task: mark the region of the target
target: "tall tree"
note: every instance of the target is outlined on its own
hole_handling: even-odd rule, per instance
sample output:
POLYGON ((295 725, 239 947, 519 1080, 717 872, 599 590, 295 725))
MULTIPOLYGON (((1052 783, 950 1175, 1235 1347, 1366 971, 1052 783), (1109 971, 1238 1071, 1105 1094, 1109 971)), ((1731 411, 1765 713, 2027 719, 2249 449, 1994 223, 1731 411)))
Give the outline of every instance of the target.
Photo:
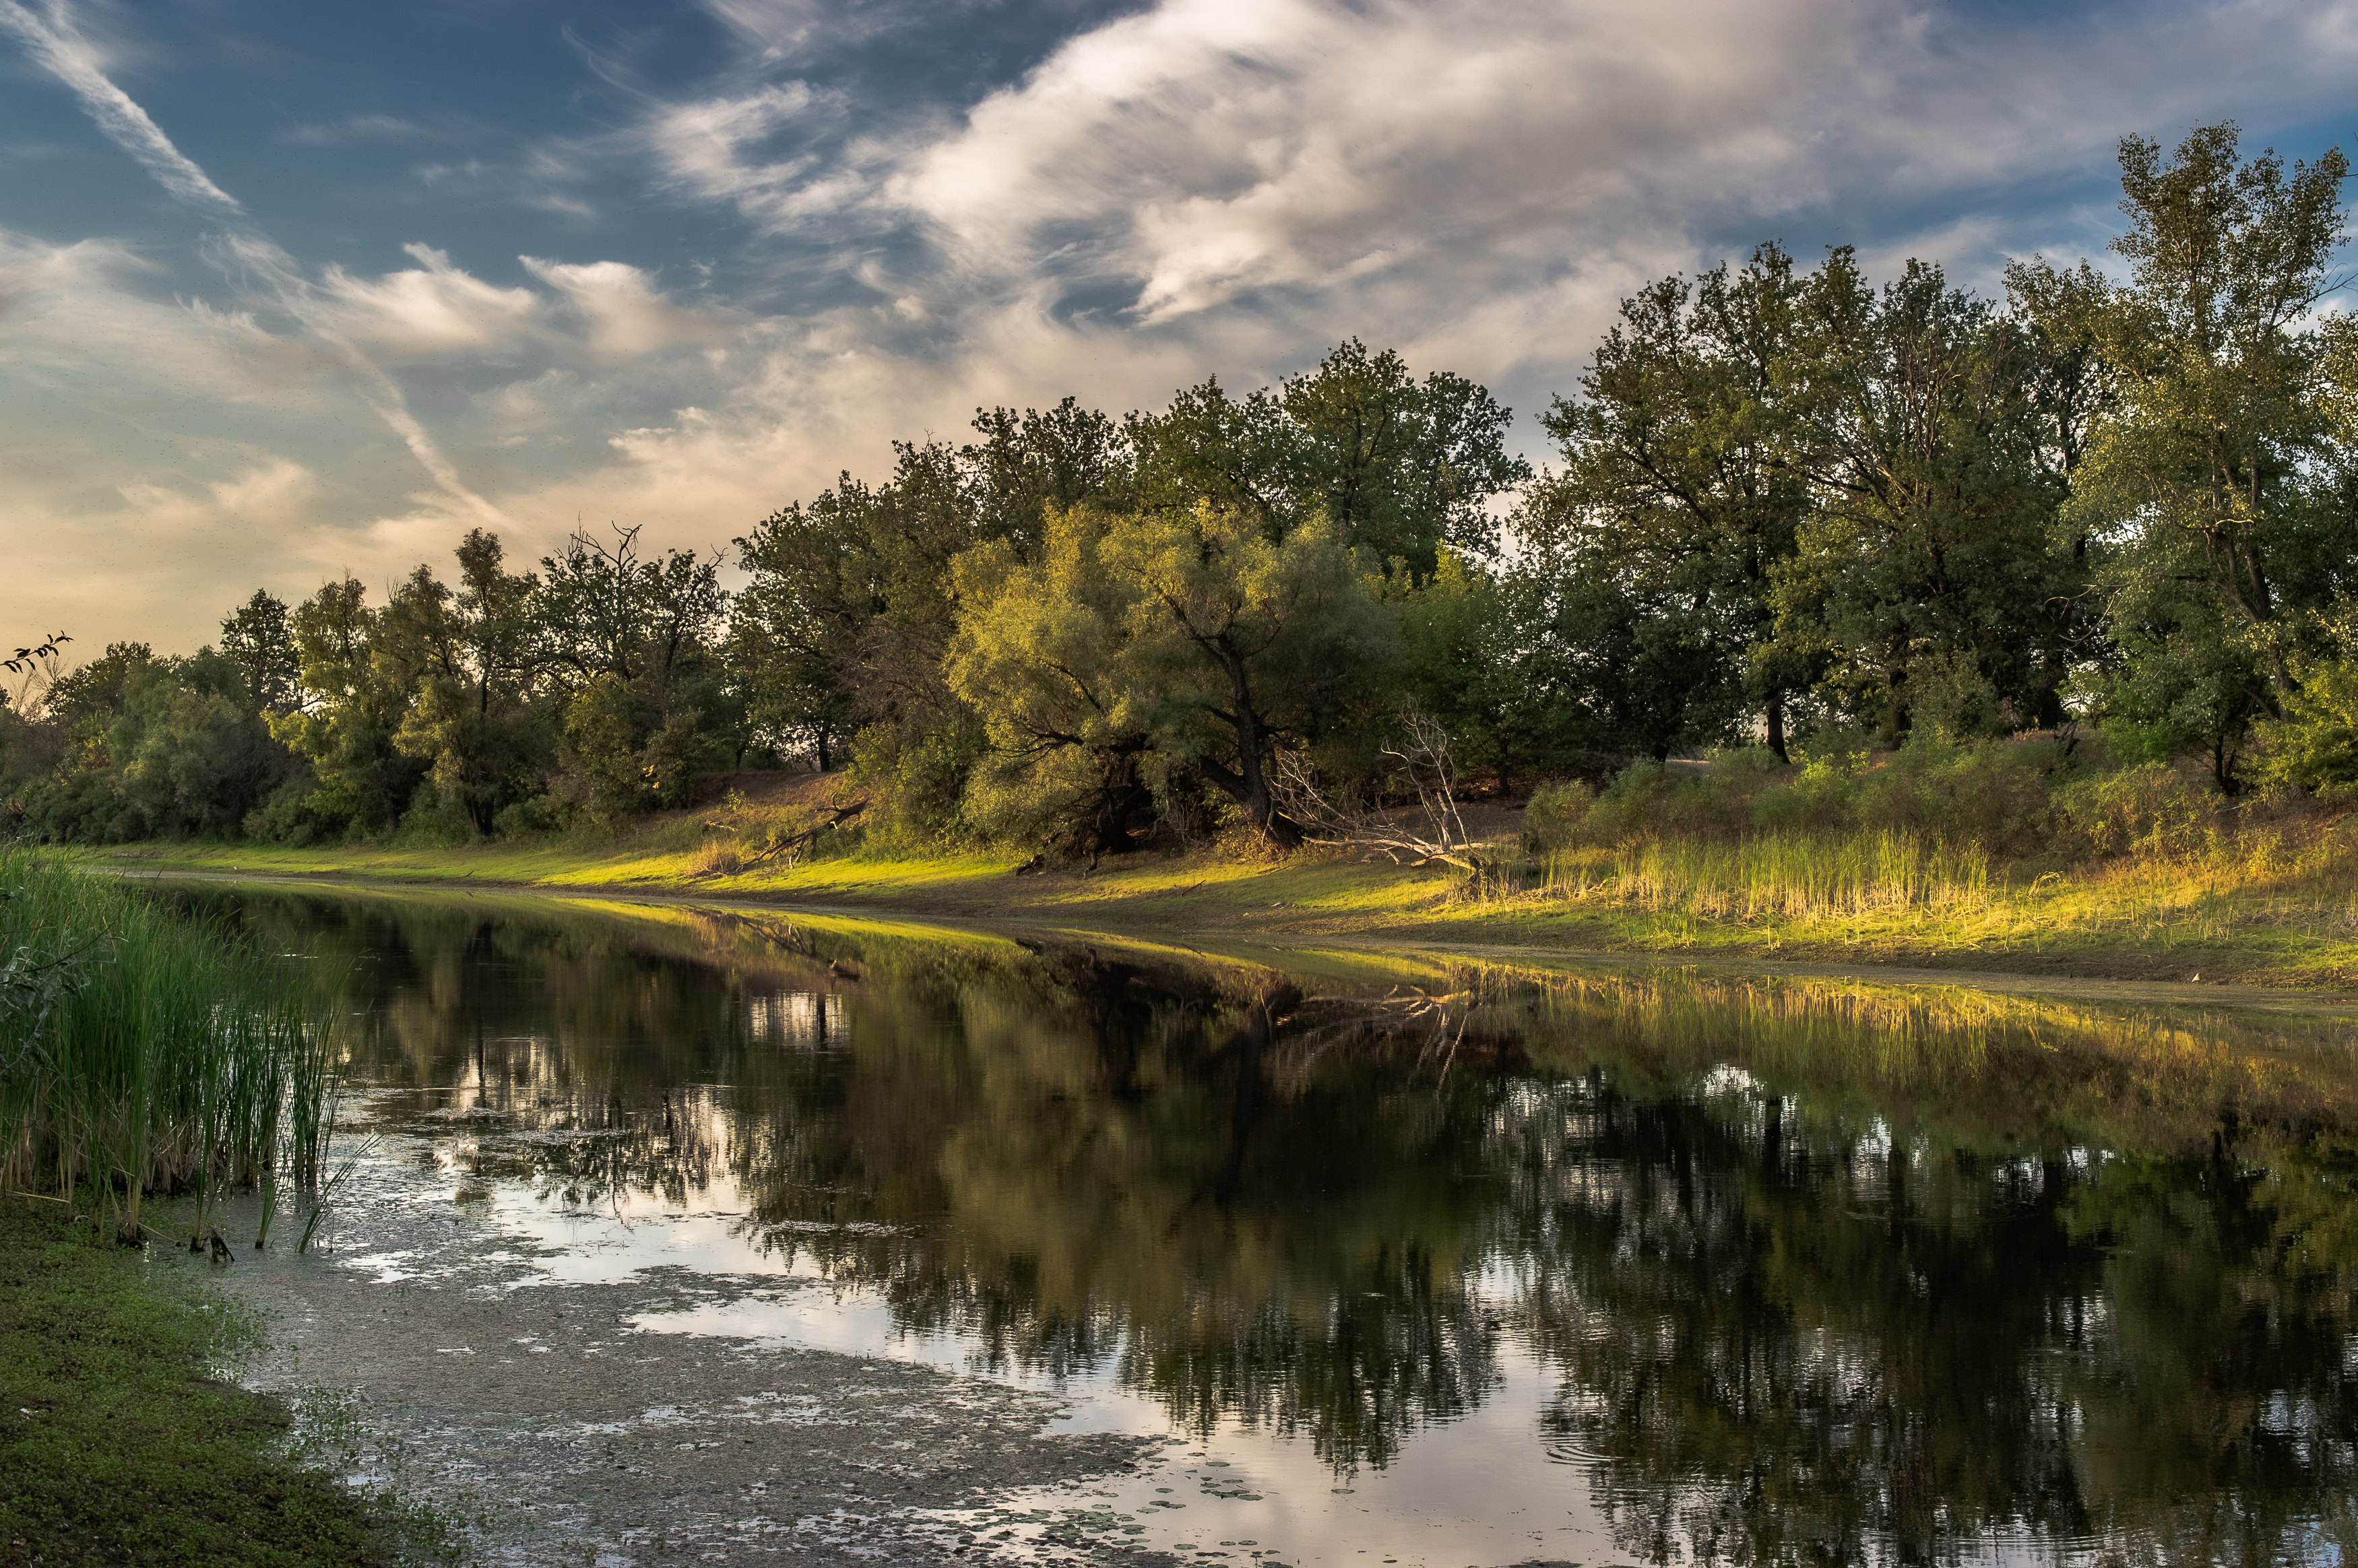
POLYGON ((1395 351, 1371 351, 1355 338, 1332 350, 1318 366, 1270 388, 1234 397, 1215 377, 1180 394, 1159 415, 1131 414, 1125 427, 1136 464, 1136 500, 1183 514, 1200 503, 1254 515, 1275 535, 1321 516, 1339 530, 1346 543, 1388 565, 1397 560, 1416 582, 1431 578, 1444 545, 1480 558, 1497 550, 1489 502, 1531 477, 1530 468, 1504 447, 1510 416, 1483 387, 1452 373, 1436 372, 1417 382, 1395 351))
POLYGON ((1972 733, 2001 728, 2005 708, 2023 725, 2055 718, 2054 690, 2066 671, 2042 665, 2038 654, 2059 645, 2055 618, 2082 602, 2085 561, 2059 535, 2056 514, 2066 493, 2042 392, 2051 366, 2039 339, 1989 304, 1948 286, 1939 266, 1910 260, 1900 277, 1876 291, 1842 247, 1797 291, 1785 447, 1815 503, 1798 529, 1794 557, 1777 570, 1778 640, 1795 657, 1823 659, 1828 689, 1892 741, 1923 718, 1972 733))
POLYGON ((235 664, 244 677, 246 702, 253 712, 288 712, 295 707, 301 661, 288 621, 288 606, 266 590, 258 589, 248 601, 222 621, 221 651, 235 664))
POLYGON ((1394 350, 1371 352, 1355 337, 1331 351, 1315 369, 1283 382, 1277 402, 1293 430, 1285 473, 1291 506, 1296 519, 1322 513, 1349 544, 1387 563, 1400 560, 1418 583, 1431 579, 1444 546, 1478 558, 1495 554, 1498 532, 1487 508, 1491 498, 1531 478, 1530 465, 1508 451, 1503 441, 1512 416, 1482 387, 1456 373, 1437 371, 1416 382, 1394 350))
POLYGON ((408 688, 412 698, 395 741, 405 753, 427 762, 438 796, 479 835, 491 832, 499 810, 531 792, 535 742, 530 654, 535 576, 504 571, 503 546, 495 535, 471 530, 457 550, 462 586, 454 595, 420 565, 384 612, 377 658, 387 662, 387 678, 408 688))
POLYGON ((2341 195, 2349 162, 2339 147, 2289 170, 2273 150, 2242 160, 2235 124, 2197 125, 2167 158, 2155 140, 2131 135, 2119 144, 2125 232, 2111 246, 2132 265, 2127 285, 2062 287, 2063 274, 2041 259, 2011 267, 2008 278, 2043 328, 2093 352, 2109 396, 2092 428, 2069 510, 2083 528, 2121 543, 2106 581, 2115 632, 2146 677, 2117 688, 2131 717, 2167 724, 2170 712, 2203 711, 2213 757, 2223 783, 2234 784, 2234 755, 2252 718, 2282 710, 2310 612, 2352 585, 2350 513, 2340 490, 2323 369, 2329 337, 2312 319, 2318 304, 2342 282, 2330 272, 2347 213, 2341 195))
POLYGON ((388 683, 374 656, 380 613, 367 605, 364 584, 349 578, 326 584, 289 615, 290 629, 300 657, 301 708, 268 719, 271 734, 309 762, 319 783, 314 812, 321 817, 371 830, 392 827, 406 805, 425 769, 393 742, 406 706, 408 691, 388 683))
POLYGON ((611 819, 644 807, 685 802, 695 773, 714 760, 706 725, 721 695, 713 654, 728 615, 730 597, 719 582, 718 562, 678 548, 646 556, 638 548, 639 527, 615 528, 611 541, 577 533, 562 555, 545 557, 530 600, 534 654, 559 697, 569 752, 594 815, 611 819))
POLYGON ((1558 396, 1542 420, 1565 464, 1532 490, 1512 524, 1552 606, 1549 616, 1584 676, 1596 740, 1662 754, 1677 743, 1718 739, 1749 698, 1771 749, 1785 756, 1789 697, 1814 674, 1804 662, 1763 657, 1775 617, 1771 576, 1794 553, 1798 527, 1813 503, 1806 474, 1790 460, 1785 391, 1800 286, 1790 256, 1768 243, 1738 272, 1720 265, 1692 285, 1673 276, 1625 301, 1574 400, 1558 396))

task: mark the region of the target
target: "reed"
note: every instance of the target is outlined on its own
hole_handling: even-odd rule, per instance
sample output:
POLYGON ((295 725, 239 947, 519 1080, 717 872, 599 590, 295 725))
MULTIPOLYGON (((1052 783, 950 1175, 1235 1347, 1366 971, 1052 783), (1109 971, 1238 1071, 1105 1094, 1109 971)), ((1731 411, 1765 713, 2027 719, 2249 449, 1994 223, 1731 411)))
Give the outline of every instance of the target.
POLYGON ((1977 843, 1959 843, 1885 830, 1817 833, 1762 832, 1730 839, 1650 837, 1630 839, 1606 850, 1564 849, 1552 852, 1539 868, 1538 891, 1557 897, 1608 900, 1651 913, 1678 912, 1725 920, 1768 918, 1807 921, 1974 903, 1985 897, 1991 881, 1988 860, 1977 843))
POLYGON ((282 1177, 315 1186, 330 1130, 330 1058, 325 1011, 315 995, 216 925, 185 916, 128 889, 8 852, 0 854, 0 1192, 49 1193, 70 1203, 89 1191, 126 1241, 143 1233, 142 1202, 157 1195, 196 1195, 196 1230, 201 1235, 214 1198, 229 1189, 274 1188, 282 1177))

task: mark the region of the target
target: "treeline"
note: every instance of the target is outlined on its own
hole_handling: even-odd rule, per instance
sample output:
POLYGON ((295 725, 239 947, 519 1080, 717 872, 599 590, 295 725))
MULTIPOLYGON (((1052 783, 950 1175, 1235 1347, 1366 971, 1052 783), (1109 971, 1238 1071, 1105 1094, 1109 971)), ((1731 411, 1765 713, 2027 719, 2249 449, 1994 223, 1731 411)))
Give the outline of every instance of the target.
POLYGON ((2171 154, 2134 136, 2122 143, 2125 279, 2039 260, 2008 265, 2003 299, 1980 298, 1920 261, 1878 288, 1844 248, 1807 268, 1773 243, 1694 279, 1668 277, 1627 302, 1578 387, 1542 416, 1556 461, 1536 476, 1504 443, 1510 415, 1478 384, 1347 341, 1310 372, 1241 395, 1211 378, 1154 412, 980 411, 971 441, 897 443, 892 474, 784 506, 733 543, 744 586, 726 591, 720 555, 640 551, 635 531, 583 536, 523 572, 480 530, 459 546, 454 586, 422 565, 379 603, 348 579, 292 608, 261 592, 225 620, 218 644, 180 659, 127 643, 19 698, 5 719, 7 814, 19 832, 79 841, 198 833, 295 840, 405 831, 458 836, 545 831, 683 802, 711 772, 798 760, 857 773, 885 833, 1119 851, 1157 827, 1182 837, 1236 822, 1288 843, 1302 782, 1375 798, 1403 727, 1436 720, 1463 766, 1524 779, 1746 741, 1774 752, 1832 730, 1885 746, 2092 721, 2126 756, 2201 755, 2222 788, 2358 782, 2358 331, 2329 310, 2347 159, 2244 158, 2226 124, 2197 128, 2171 154))

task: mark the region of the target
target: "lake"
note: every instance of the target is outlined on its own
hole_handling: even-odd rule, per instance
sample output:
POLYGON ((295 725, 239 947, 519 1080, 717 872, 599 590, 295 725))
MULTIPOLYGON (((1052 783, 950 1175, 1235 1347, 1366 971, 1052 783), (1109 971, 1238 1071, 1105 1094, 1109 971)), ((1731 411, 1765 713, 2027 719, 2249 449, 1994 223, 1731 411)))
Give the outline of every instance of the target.
POLYGON ((899 925, 769 911, 243 887, 179 894, 337 983, 349 1060, 342 1145, 362 1153, 317 1268, 394 1282, 431 1272, 373 1215, 449 1213, 510 1292, 596 1281, 665 1281, 662 1303, 629 1312, 616 1344, 774 1343, 1054 1396, 1051 1433, 1124 1434, 1154 1457, 1107 1476, 941 1502, 961 1543, 1045 1558, 1109 1551, 1289 1563, 2161 1562, 2327 1564, 2358 1560, 2358 1054, 2349 1023, 1630 966, 1480 962, 1411 953, 1252 949, 899 925))

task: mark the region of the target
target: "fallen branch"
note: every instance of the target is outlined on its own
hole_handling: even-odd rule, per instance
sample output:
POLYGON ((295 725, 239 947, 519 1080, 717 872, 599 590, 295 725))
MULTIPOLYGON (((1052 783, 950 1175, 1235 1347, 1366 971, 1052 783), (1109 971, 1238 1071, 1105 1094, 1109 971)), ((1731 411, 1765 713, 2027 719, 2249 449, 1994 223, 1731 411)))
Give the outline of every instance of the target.
MULTIPOLYGON (((837 830, 866 809, 869 802, 863 799, 848 806, 833 808, 827 820, 773 843, 758 854, 741 862, 735 871, 748 871, 782 854, 787 855, 785 865, 790 869, 798 862, 800 854, 824 834, 837 830)), ((724 874, 719 869, 696 873, 698 879, 724 874)))
POLYGON ((1401 714, 1402 739, 1380 752, 1399 764, 1396 771, 1414 791, 1428 831, 1420 833, 1336 798, 1323 787, 1304 756, 1284 750, 1276 756, 1273 781, 1285 815, 1303 827, 1305 841, 1362 850, 1366 859, 1380 854, 1395 864, 1420 866, 1439 861, 1471 872, 1479 869, 1470 853, 1471 840, 1455 798, 1455 770, 1445 730, 1429 716, 1410 708, 1401 714))

